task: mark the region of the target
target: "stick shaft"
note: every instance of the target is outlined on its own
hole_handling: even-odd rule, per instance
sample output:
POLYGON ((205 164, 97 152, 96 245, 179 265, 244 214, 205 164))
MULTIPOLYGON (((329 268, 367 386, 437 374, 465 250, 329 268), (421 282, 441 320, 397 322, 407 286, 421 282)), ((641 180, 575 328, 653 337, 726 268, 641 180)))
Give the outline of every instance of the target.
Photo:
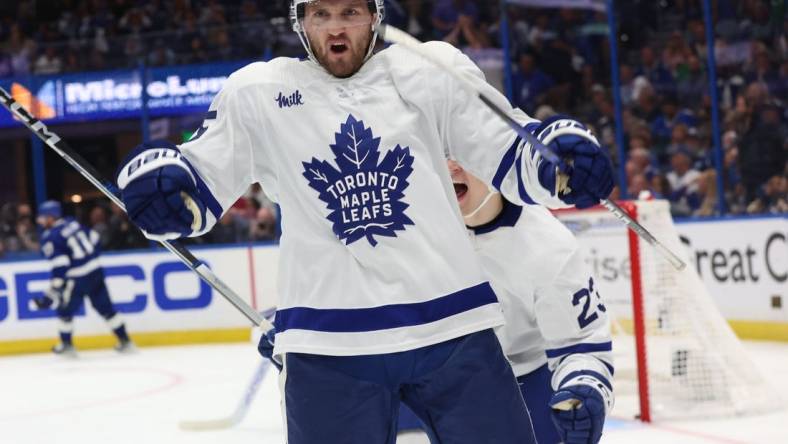
MULTIPOLYGON (((544 145, 532 134, 524 128, 504 110, 498 106, 472 83, 459 72, 444 62, 433 57, 421 48, 419 40, 396 28, 384 24, 379 32, 383 39, 392 43, 400 44, 417 53, 429 61, 441 67, 454 78, 467 90, 475 95, 492 111, 502 119, 525 141, 536 149, 545 159, 555 164, 560 164, 561 160, 552 150, 544 145)), ((600 203, 610 211, 629 228, 654 247, 678 270, 685 268, 686 264, 674 253, 657 240, 648 230, 635 220, 629 217, 616 203, 603 198, 600 203)))
MULTIPOLYGON (((125 207, 118 195, 117 189, 113 183, 102 179, 99 172, 55 133, 48 129, 45 124, 35 117, 12 97, 6 90, 0 87, 0 100, 3 106, 32 132, 113 202, 125 212, 125 207)), ((189 268, 232 304, 254 324, 267 330, 274 327, 271 323, 265 319, 213 273, 209 268, 180 243, 165 241, 159 241, 163 246, 177 257, 189 268)))

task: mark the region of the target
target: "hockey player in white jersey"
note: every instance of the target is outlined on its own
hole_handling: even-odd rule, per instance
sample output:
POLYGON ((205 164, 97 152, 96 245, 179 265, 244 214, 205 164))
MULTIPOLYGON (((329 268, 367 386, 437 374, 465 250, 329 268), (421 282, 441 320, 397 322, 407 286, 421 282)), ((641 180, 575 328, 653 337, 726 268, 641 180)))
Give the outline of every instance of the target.
POLYGON ((612 378, 613 374, 612 345, 606 309, 583 253, 574 235, 545 208, 537 206, 519 206, 510 202, 454 161, 449 161, 449 167, 460 208, 485 272, 499 298, 506 320, 505 326, 496 330, 504 351, 511 363, 530 413, 538 443, 594 444, 600 440, 605 417, 613 405, 612 378), (568 410, 555 409, 562 404, 576 407, 568 410))
MULTIPOLYGON (((123 161, 117 182, 131 219, 153 239, 205 234, 250 184, 259 182, 281 206, 283 219, 275 353, 282 361, 283 410, 288 443, 386 443, 395 440, 399 402, 407 403, 446 443, 528 443, 534 440, 514 375, 492 330, 503 322, 500 306, 474 255, 472 246, 459 223, 451 180, 445 166, 444 149, 517 203, 541 204, 556 207, 593 205, 611 192, 611 164, 592 137, 568 145, 552 145, 573 162, 567 192, 555 192, 558 168, 524 145, 508 126, 440 69, 397 45, 373 55, 377 26, 383 18, 383 0, 293 0, 291 11, 293 27, 302 39, 310 59, 303 61, 281 58, 248 66, 232 74, 209 108, 204 124, 188 143, 177 146, 162 141, 139 146, 123 161)), ((505 98, 486 83, 478 68, 458 50, 444 43, 426 43, 424 48, 467 74, 503 108, 511 109, 505 98)), ((510 114, 531 130, 540 123, 513 108, 510 114)))

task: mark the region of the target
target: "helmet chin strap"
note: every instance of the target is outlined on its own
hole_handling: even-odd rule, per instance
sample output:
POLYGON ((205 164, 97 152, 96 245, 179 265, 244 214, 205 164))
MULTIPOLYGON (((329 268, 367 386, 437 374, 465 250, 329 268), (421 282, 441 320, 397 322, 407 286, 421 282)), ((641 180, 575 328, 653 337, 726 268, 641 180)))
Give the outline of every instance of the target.
POLYGON ((469 219, 473 217, 480 212, 487 203, 491 200, 494 195, 498 193, 494 188, 488 188, 488 193, 480 204, 472 212, 467 215, 463 215, 463 219, 469 219))

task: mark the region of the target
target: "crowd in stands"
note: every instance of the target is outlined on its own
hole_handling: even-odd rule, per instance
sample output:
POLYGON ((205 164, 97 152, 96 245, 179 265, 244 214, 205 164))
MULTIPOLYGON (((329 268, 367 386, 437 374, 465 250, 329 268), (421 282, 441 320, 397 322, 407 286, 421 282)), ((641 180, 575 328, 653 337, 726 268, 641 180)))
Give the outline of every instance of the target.
MULTIPOLYGON (((705 29, 700 2, 688 0, 668 2, 617 2, 622 5, 620 87, 628 196, 636 197, 644 193, 669 199, 674 216, 711 216, 720 214, 718 193, 724 193, 725 214, 788 213, 788 132, 785 102, 788 92, 788 22, 784 2, 718 0, 713 2, 715 15, 715 46, 723 153, 720 158, 723 189, 719 190, 713 145, 705 29)), ((575 10, 546 11, 536 9, 512 8, 518 70, 514 76, 515 103, 539 119, 555 113, 569 113, 590 124, 619 164, 615 135, 615 118, 609 68, 609 45, 605 31, 606 15, 575 10)))
MULTIPOLYGON (((788 213, 788 132, 786 108, 788 93, 788 18, 785 3, 766 0, 712 0, 722 146, 720 160, 714 158, 707 62, 706 33, 700 0, 633 1, 618 2, 622 120, 626 158, 618 159, 606 13, 573 9, 543 9, 511 4, 507 8, 513 66, 513 103, 540 120, 556 113, 574 115, 590 125, 618 165, 624 165, 628 198, 647 194, 668 199, 675 216, 711 216, 721 214, 718 195, 724 195, 725 214, 788 213)), ((0 5, 0 77, 106 69, 145 63, 156 66, 303 53, 296 37, 289 29, 287 0, 20 0, 0 5)), ((470 52, 501 47, 501 12, 498 0, 386 0, 388 21, 423 40, 444 40, 470 52)), ((267 239, 276 231, 276 208, 253 190, 221 219, 209 237, 220 243, 267 239)), ((99 230, 107 248, 121 248, 146 244, 120 213, 100 204, 83 217, 99 230)), ((33 248, 36 238, 28 204, 2 208, 2 237, 0 247, 7 251, 33 248)))
MULTIPOLYGON (((226 212, 209 233, 200 237, 186 240, 188 244, 221 244, 242 243, 277 240, 279 234, 278 217, 278 208, 265 194, 260 186, 256 184, 226 212)), ((99 233, 101 247, 105 251, 149 248, 152 244, 129 220, 126 213, 103 197, 75 204, 69 203, 64 204, 65 217, 72 217, 99 233)), ((35 210, 28 204, 7 203, 0 207, 0 259, 7 257, 19 257, 38 252, 41 232, 35 221, 35 210)))

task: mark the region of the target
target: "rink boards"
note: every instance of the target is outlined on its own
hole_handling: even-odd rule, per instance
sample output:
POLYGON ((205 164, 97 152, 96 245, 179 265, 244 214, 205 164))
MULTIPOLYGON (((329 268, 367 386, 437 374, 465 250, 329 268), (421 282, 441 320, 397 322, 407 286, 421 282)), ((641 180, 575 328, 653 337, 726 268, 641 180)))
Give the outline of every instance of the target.
MULTIPOLYGON (((101 258, 113 302, 126 321, 129 332, 139 345, 148 345, 241 341, 250 338, 250 323, 233 307, 169 253, 165 251, 146 251, 117 254, 105 254, 101 258)), ((56 336, 57 324, 53 310, 36 310, 32 302, 48 286, 49 266, 45 260, 0 263, 0 355, 50 350, 56 336)), ((276 305, 275 295, 278 248, 271 245, 194 248, 193 252, 250 305, 260 310, 276 305)), ((114 342, 105 323, 91 307, 84 308, 74 321, 75 344, 82 349, 110 347, 114 342)))
MULTIPOLYGON (((772 217, 716 219, 676 221, 675 225, 683 250, 678 252, 700 276, 711 298, 739 336, 743 338, 788 341, 788 239, 788 219, 784 215, 772 217)), ((631 293, 630 264, 626 229, 605 210, 559 212, 558 216, 576 235, 588 254, 587 259, 593 270, 601 293, 611 304, 631 310, 627 313, 616 313, 625 316, 632 312, 629 300, 631 293)), ((642 242, 640 248, 653 248, 642 242)))
MULTIPOLYGON (((784 217, 697 221, 676 224, 692 266, 696 268, 715 302, 740 336, 753 339, 788 340, 788 219, 784 217)), ((105 254, 102 258, 112 299, 126 320, 130 332, 140 345, 241 341, 249 340, 249 322, 228 303, 166 252, 142 252, 105 254)), ((48 264, 42 260, 0 263, 0 355, 48 350, 54 342, 57 326, 53 311, 35 311, 31 300, 48 286, 48 264)), ((270 245, 194 248, 195 254, 244 299, 259 310, 274 306, 277 300, 276 290, 278 247, 270 245)), ((594 213, 586 211, 584 217, 561 217, 575 229, 588 252, 588 256, 603 295, 610 300, 627 298, 630 293, 629 264, 625 230, 617 223, 602 227, 605 236, 583 236, 582 230, 594 213)), ((97 348, 110 346, 113 342, 103 321, 90 307, 74 321, 76 342, 80 348, 97 348)))

